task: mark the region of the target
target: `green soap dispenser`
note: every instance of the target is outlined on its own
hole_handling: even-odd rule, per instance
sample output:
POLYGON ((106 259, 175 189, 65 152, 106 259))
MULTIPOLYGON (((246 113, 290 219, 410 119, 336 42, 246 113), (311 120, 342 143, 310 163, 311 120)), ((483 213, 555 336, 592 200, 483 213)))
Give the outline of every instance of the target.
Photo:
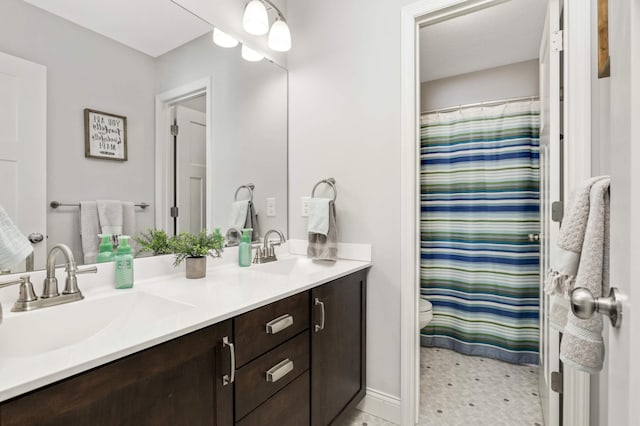
POLYGON ((251 233, 254 229, 249 228, 247 229, 242 229, 243 233, 239 245, 239 252, 238 258, 239 266, 243 267, 247 267, 251 265, 251 233))
POLYGON ((99 248, 99 252, 96 259, 96 263, 103 263, 110 262, 114 261, 115 257, 113 250, 113 246, 111 240, 111 234, 99 234, 101 241, 99 248))
POLYGON ((116 266, 115 271, 115 287, 118 289, 124 289, 133 287, 134 272, 133 271, 133 257, 131 247, 129 244, 129 236, 123 235, 119 237, 119 244, 115 258, 115 262, 116 266))

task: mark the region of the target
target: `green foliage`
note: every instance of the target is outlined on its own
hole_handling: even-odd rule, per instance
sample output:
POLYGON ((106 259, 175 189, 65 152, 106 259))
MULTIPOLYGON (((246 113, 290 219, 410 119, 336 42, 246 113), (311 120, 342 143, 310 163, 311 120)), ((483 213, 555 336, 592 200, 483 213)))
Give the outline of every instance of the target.
POLYGON ((154 255, 161 255, 173 253, 171 246, 170 239, 165 231, 156 229, 149 228, 146 232, 140 234, 134 239, 139 247, 135 254, 136 258, 141 253, 146 252, 150 252, 154 255))
POLYGON ((208 234, 205 229, 196 235, 189 233, 182 233, 170 239, 170 246, 172 251, 175 255, 175 259, 174 266, 178 266, 181 263, 188 257, 200 257, 204 256, 219 257, 222 255, 224 244, 224 239, 218 228, 214 233, 208 234))

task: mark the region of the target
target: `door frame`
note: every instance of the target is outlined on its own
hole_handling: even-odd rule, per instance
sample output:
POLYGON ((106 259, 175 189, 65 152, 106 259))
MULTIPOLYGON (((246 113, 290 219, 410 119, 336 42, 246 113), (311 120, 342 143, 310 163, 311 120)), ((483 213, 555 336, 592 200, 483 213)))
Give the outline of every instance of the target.
POLYGON ((206 229, 212 229, 213 174, 212 167, 213 146, 212 107, 212 75, 155 95, 155 112, 156 122, 155 137, 156 141, 155 150, 155 201, 156 205, 155 214, 155 226, 168 232, 172 227, 169 205, 170 193, 172 187, 170 174, 166 172, 173 167, 170 163, 171 137, 169 130, 172 123, 171 107, 177 103, 197 96, 206 95, 206 109, 205 113, 206 123, 206 184, 208 195, 206 202, 206 229))
MULTIPOLYGON (((449 19, 501 3, 505 0, 420 0, 401 8, 401 171, 401 343, 400 412, 402 425, 415 425, 419 417, 419 367, 418 306, 420 282, 419 277, 419 218, 418 210, 419 190, 419 130, 420 100, 418 96, 419 81, 419 26, 430 21, 449 19)), ((565 75, 564 112, 565 152, 572 152, 564 157, 565 175, 565 186, 569 188, 591 175, 591 131, 582 125, 591 121, 591 9, 580 5, 581 0, 564 0, 565 16, 565 29, 571 28, 564 40, 565 75), (566 90, 568 80, 575 89, 566 90)), ((564 389, 566 409, 589 416, 589 376, 571 372, 565 381, 564 389)))

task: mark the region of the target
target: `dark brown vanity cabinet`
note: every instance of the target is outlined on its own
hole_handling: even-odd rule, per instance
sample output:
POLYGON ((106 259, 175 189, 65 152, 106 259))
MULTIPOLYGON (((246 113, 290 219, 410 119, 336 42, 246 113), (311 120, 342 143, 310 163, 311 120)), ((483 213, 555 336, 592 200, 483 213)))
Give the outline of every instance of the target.
POLYGON ((361 271, 336 280, 311 290, 311 301, 313 312, 311 347, 311 426, 322 426, 330 424, 339 416, 357 405, 363 399, 366 388, 366 271, 361 271))
POLYGON ((0 404, 0 426, 27 425, 52 426, 109 425, 130 426, 149 425, 206 425, 227 426, 233 424, 233 384, 224 386, 223 377, 230 374, 230 347, 223 345, 223 339, 232 337, 232 324, 229 320, 129 356, 100 367, 31 392, 0 404))
POLYGON ((217 324, 31 392, 0 404, 0 426, 27 425, 150 425, 282 426, 329 425, 361 400, 365 391, 365 331, 366 271, 360 271, 310 290, 291 296, 217 324))

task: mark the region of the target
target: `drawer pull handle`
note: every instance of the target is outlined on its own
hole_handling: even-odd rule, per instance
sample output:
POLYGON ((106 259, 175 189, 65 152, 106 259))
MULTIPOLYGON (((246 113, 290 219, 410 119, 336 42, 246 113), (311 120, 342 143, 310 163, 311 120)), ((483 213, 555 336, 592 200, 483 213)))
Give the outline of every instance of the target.
POLYGON ((321 318, 320 325, 316 324, 314 328, 314 329, 316 333, 325 329, 325 308, 324 303, 317 298, 315 298, 314 303, 317 307, 319 305, 321 308, 321 318))
POLYGON ((294 370, 294 363, 290 359, 286 359, 269 369, 266 373, 266 381, 274 383, 281 379, 289 373, 294 370))
POLYGON ((230 373, 228 376, 227 374, 223 375, 223 386, 229 385, 235 381, 235 363, 236 365, 235 358, 235 348, 234 344, 230 342, 228 336, 224 336, 222 340, 223 344, 223 348, 225 347, 229 347, 230 353, 230 373))
POLYGON ((266 325, 266 334, 275 334, 280 332, 294 324, 294 320, 293 316, 289 314, 285 314, 268 322, 266 325))

